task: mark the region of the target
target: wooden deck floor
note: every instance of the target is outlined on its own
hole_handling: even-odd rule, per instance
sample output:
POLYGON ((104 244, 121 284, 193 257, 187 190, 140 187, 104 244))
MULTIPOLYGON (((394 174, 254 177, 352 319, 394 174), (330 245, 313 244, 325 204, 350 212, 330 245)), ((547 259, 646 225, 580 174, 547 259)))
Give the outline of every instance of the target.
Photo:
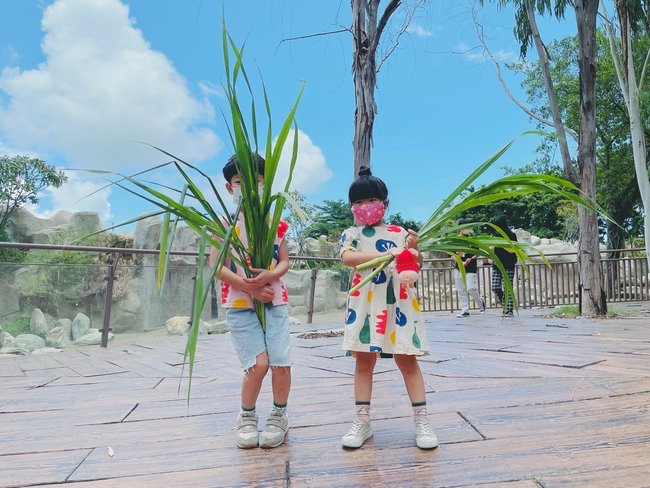
MULTIPOLYGON (((430 418, 442 445, 431 452, 415 448, 411 411, 400 376, 392 360, 378 361, 373 400, 375 435, 362 449, 350 451, 340 448, 340 437, 346 432, 353 415, 352 360, 341 355, 340 337, 299 338, 306 326, 293 327, 293 387, 289 406, 291 429, 286 444, 274 450, 240 450, 235 447, 233 425, 239 406, 240 371, 227 335, 208 336, 200 340, 191 403, 186 403, 184 386, 178 393, 184 339, 64 352, 52 355, 0 358, 0 487, 96 488, 117 487, 381 487, 503 487, 514 488, 553 487, 650 487, 650 317, 601 320, 564 320, 541 317, 540 311, 524 311, 515 319, 503 319, 492 314, 461 319, 449 314, 426 314, 432 354, 421 361, 427 387, 430 418)), ((266 381, 257 407, 263 421, 272 398, 266 381)), ((635 305, 648 311, 648 304, 635 305)))

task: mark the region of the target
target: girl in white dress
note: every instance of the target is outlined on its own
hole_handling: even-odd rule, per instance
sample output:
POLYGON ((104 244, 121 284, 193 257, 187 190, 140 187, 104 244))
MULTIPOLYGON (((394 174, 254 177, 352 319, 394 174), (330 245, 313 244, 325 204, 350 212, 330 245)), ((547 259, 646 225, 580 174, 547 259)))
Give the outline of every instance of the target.
MULTIPOLYGON (((422 449, 430 449, 438 446, 437 438, 429 426, 424 381, 416 357, 428 353, 428 346, 424 324, 413 284, 400 283, 394 260, 371 280, 349 296, 344 333, 343 349, 352 353, 356 360, 354 382, 357 416, 351 429, 342 439, 343 447, 358 448, 374 434, 370 422, 370 406, 374 367, 378 356, 392 356, 401 372, 413 408, 416 431, 416 445, 422 449)), ((352 268, 352 287, 364 279, 373 269, 357 270, 356 267, 372 259, 388 254, 396 256, 406 248, 417 249, 419 235, 411 230, 406 230, 399 226, 384 224, 383 219, 388 203, 388 191, 383 181, 372 175, 369 168, 363 167, 349 189, 349 200, 356 225, 345 230, 341 237, 340 255, 344 264, 352 268)), ((418 252, 418 258, 421 265, 421 257, 418 252)))

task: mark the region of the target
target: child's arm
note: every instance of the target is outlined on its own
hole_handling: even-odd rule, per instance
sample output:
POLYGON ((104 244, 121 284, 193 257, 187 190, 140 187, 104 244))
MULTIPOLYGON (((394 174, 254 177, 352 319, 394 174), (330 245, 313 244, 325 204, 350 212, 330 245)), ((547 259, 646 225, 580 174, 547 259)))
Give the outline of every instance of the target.
MULTIPOLYGON (((220 271, 218 278, 223 282, 233 287, 249 294, 255 299, 264 303, 272 301, 274 297, 275 293, 272 287, 265 284, 252 286, 244 281, 246 280, 235 273, 226 266, 223 266, 220 271)), ((210 266, 214 265, 218 251, 213 247, 210 252, 210 266)))
MULTIPOLYGON (((418 233, 411 229, 408 229, 407 232, 408 233, 406 237, 405 242, 407 248, 411 248, 419 251, 418 245, 419 241, 419 237, 418 233)), ((419 266, 421 267, 423 263, 423 258, 422 253, 418 252, 417 257, 417 261, 419 266)))
POLYGON ((244 280, 249 286, 258 287, 263 286, 279 279, 289 270, 289 253, 286 239, 283 239, 279 245, 278 254, 278 260, 276 265, 272 270, 257 268, 250 268, 255 273, 257 273, 255 277, 251 278, 244 278, 244 280))

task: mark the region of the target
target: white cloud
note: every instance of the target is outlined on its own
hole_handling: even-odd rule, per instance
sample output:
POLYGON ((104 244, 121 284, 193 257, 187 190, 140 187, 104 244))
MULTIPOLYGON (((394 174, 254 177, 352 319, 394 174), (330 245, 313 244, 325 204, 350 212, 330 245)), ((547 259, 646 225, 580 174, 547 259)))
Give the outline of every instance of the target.
POLYGON ((111 205, 108 200, 111 193, 111 187, 105 187, 106 183, 82 179, 76 172, 66 172, 69 180, 59 188, 48 188, 41 193, 38 206, 28 205, 27 209, 35 215, 41 218, 50 218, 59 211, 78 212, 96 212, 102 222, 110 222, 113 216, 111 205))
POLYGON ((6 101, 0 105, 0 131, 9 144, 18 147, 32 147, 41 153, 59 152, 75 167, 117 169, 121 166, 135 163, 145 158, 150 162, 153 151, 132 141, 142 141, 158 146, 189 160, 202 161, 216 154, 222 143, 208 126, 213 119, 213 110, 205 100, 198 100, 192 96, 185 80, 163 54, 152 49, 130 17, 128 7, 117 0, 58 0, 45 10, 41 24, 45 34, 42 45, 46 60, 36 69, 22 71, 18 68, 5 68, 0 77, 0 94, 6 101))
MULTIPOLYGON (((311 138, 305 133, 298 129, 298 153, 296 163, 294 170, 290 189, 299 191, 304 194, 312 193, 316 191, 334 175, 327 165, 327 162, 320 148, 312 142, 311 138)), ((292 152, 294 133, 292 129, 284 146, 279 165, 278 171, 276 175, 274 191, 278 191, 283 189, 288 175, 292 152)))
MULTIPOLYGON (((461 43, 456 46, 456 52, 462 55, 464 58, 473 63, 480 64, 490 61, 489 57, 480 46, 471 48, 464 43, 461 43)), ((511 47, 507 50, 500 49, 492 52, 493 57, 499 62, 509 63, 518 61, 518 56, 511 47)))
POLYGON ((406 32, 413 34, 419 37, 428 37, 432 36, 432 31, 428 30, 422 26, 418 24, 412 23, 406 28, 406 32))

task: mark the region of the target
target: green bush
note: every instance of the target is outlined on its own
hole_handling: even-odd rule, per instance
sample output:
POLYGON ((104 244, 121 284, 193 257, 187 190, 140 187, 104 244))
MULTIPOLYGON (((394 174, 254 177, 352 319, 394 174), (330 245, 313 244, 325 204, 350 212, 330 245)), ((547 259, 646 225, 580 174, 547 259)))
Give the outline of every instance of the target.
MULTIPOLYGON (((13 248, 0 248, 0 264, 7 263, 18 263, 23 262, 27 251, 13 248)), ((12 241, 4 228, 0 228, 0 242, 12 242, 12 241)), ((0 273, 3 268, 4 267, 0 267, 0 273)))
POLYGON ((21 316, 11 319, 6 319, 0 324, 5 332, 9 333, 14 337, 23 334, 30 333, 30 320, 31 320, 29 316, 21 316))

